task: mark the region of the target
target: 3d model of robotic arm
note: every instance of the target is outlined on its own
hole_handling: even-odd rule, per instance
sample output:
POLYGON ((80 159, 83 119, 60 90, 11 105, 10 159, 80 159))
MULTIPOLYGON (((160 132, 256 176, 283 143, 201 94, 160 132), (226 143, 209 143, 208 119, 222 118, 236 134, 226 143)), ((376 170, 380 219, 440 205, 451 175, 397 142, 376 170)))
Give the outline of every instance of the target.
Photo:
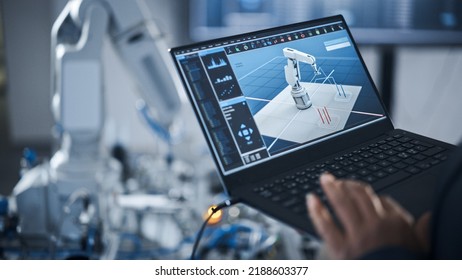
POLYGON ((316 58, 309 54, 290 48, 284 48, 283 51, 284 56, 287 58, 287 64, 284 68, 285 72, 285 77, 287 82, 292 88, 291 93, 294 100, 298 109, 302 109, 301 110, 310 108, 312 104, 308 95, 307 91, 300 83, 301 78, 299 62, 307 63, 311 66, 316 76, 320 73, 316 63, 316 58))

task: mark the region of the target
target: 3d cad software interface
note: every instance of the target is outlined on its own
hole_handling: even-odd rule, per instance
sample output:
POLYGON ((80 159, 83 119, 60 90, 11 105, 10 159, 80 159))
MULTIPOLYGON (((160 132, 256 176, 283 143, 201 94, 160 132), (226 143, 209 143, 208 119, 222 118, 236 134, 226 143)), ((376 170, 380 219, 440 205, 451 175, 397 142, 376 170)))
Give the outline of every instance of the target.
POLYGON ((181 70, 188 85, 193 102, 199 113, 224 174, 233 172, 300 148, 322 138, 384 117, 385 113, 342 22, 329 24, 262 37, 245 38, 190 50, 175 54, 181 70), (305 89, 313 105, 306 109, 298 109, 291 93, 292 87, 285 76, 285 67, 288 63, 288 58, 284 56, 283 49, 288 47, 316 58, 317 72, 307 63, 299 62, 299 85, 305 89))

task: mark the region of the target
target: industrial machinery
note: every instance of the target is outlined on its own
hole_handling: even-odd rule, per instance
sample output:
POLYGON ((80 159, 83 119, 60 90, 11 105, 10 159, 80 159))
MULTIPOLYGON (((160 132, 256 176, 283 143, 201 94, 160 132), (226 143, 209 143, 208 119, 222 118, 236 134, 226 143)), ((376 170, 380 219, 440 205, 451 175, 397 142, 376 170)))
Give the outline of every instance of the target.
POLYGON ((319 75, 319 71, 317 66, 315 57, 309 54, 290 48, 285 47, 283 50, 284 57, 288 58, 287 59, 287 64, 284 68, 285 72, 285 77, 288 84, 292 87, 291 94, 293 98, 298 109, 302 110, 307 109, 311 107, 312 103, 305 87, 300 84, 301 77, 299 61, 311 65, 315 75, 319 75))
POLYGON ((167 134, 180 109, 181 103, 178 93, 180 89, 172 66, 166 55, 167 48, 158 27, 147 12, 143 1, 105 0, 70 0, 53 25, 51 42, 52 50, 52 109, 59 132, 59 147, 50 160, 33 168, 25 173, 13 191, 12 208, 19 217, 18 231, 23 244, 28 248, 48 248, 52 254, 60 249, 101 253, 103 235, 114 225, 113 216, 115 205, 115 194, 122 193, 121 179, 121 167, 101 146, 101 140, 104 123, 104 99, 111 95, 104 95, 103 70, 101 56, 103 40, 108 37, 137 82, 139 91, 150 110, 150 114, 155 122, 157 131, 167 134))
MULTIPOLYGON (((0 198, 0 258, 48 258, 55 259, 78 258, 132 259, 185 258, 189 256, 199 226, 203 220, 202 214, 216 193, 222 195, 220 186, 211 191, 211 186, 219 184, 209 170, 202 170, 184 161, 175 159, 172 150, 161 156, 149 154, 129 155, 122 146, 116 148, 111 156, 101 141, 105 118, 105 99, 111 99, 111 93, 104 90, 102 52, 103 40, 109 39, 137 84, 143 100, 137 103, 138 112, 160 141, 168 142, 165 146, 171 149, 175 142, 171 132, 184 112, 181 101, 182 88, 169 58, 163 36, 142 1, 108 0, 70 0, 53 25, 51 42, 52 60, 52 110, 55 118, 59 145, 50 160, 39 161, 28 153, 24 154, 22 175, 10 198, 0 198)), ((199 255, 204 258, 256 258, 280 256, 276 248, 280 247, 280 225, 243 205, 225 211, 221 219, 209 226, 199 255)), ((201 142, 204 147, 189 147, 190 150, 206 152, 205 143, 201 142)), ((188 146, 194 142, 187 138, 188 146)))

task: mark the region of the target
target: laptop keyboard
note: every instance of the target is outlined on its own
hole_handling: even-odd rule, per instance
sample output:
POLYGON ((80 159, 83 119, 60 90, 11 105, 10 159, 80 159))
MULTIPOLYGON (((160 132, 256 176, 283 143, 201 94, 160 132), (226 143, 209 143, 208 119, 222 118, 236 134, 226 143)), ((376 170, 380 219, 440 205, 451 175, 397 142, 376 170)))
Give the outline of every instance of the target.
POLYGON ((306 213, 305 194, 312 192, 318 195, 323 201, 328 202, 319 184, 319 176, 325 172, 329 172, 339 178, 345 178, 361 180, 370 183, 376 191, 380 189, 375 185, 383 185, 387 186, 405 179, 413 174, 419 173, 447 159, 446 149, 414 138, 403 132, 396 132, 392 136, 356 149, 350 152, 330 158, 322 162, 297 170, 290 174, 286 174, 254 188, 254 192, 263 197, 281 205, 286 208, 290 208, 297 214, 306 213))

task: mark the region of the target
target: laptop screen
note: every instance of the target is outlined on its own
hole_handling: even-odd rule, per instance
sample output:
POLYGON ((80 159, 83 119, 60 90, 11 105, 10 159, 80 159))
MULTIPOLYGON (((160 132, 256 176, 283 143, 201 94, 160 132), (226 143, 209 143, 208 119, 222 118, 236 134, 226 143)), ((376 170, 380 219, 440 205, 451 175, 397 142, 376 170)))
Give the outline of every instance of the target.
POLYGON ((307 146, 386 117, 385 113, 374 87, 360 59, 344 22, 340 17, 335 17, 329 22, 309 22, 202 43, 187 47, 173 49, 172 52, 190 97, 209 140, 222 172, 227 175, 303 148, 307 146))

